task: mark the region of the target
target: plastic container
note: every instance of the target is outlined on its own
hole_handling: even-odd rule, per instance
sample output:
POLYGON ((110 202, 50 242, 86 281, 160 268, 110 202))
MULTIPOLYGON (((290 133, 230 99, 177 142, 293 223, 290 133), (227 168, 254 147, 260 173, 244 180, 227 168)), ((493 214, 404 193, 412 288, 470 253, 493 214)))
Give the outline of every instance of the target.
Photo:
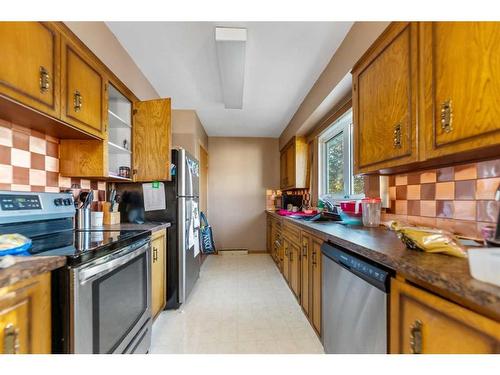
POLYGON ((380 225, 381 207, 381 198, 366 198, 361 201, 362 203, 362 221, 364 226, 369 227, 377 227, 380 225))
POLYGON ((478 280, 500 286, 500 272, 497 271, 500 269, 500 248, 482 248, 478 249, 468 249, 468 258, 470 270, 472 277, 478 280))
POLYGON ((362 223, 362 217, 361 213, 348 212, 340 210, 339 214, 342 220, 342 223, 352 225, 361 225, 362 223))
POLYGON ((95 211, 93 212, 91 212, 91 222, 93 227, 102 227, 103 225, 103 220, 104 214, 103 212, 95 211))

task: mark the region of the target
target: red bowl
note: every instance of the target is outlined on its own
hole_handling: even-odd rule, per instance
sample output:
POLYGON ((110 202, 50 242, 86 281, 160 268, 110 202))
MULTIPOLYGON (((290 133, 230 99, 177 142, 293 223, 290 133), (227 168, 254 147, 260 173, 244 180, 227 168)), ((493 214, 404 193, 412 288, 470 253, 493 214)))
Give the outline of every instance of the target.
POLYGON ((340 204, 342 211, 346 213, 351 215, 360 216, 362 213, 362 206, 360 200, 358 203, 355 201, 347 201, 343 202, 340 202, 340 204), (356 214, 356 204, 358 204, 358 211, 356 214))

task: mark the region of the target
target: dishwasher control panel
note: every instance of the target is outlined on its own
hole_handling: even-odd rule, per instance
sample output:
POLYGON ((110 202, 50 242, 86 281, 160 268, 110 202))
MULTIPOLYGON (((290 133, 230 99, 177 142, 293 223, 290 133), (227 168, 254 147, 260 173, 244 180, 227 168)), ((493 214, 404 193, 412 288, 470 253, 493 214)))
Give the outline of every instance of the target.
POLYGON ((375 279, 383 282, 387 276, 388 273, 377 268, 365 262, 345 253, 340 253, 338 259, 338 261, 342 264, 365 275, 375 279))
POLYGON ((364 260, 357 256, 351 254, 329 243, 325 242, 321 247, 323 254, 338 264, 362 278, 382 290, 387 290, 389 286, 390 273, 382 268, 382 266, 378 267, 364 260))

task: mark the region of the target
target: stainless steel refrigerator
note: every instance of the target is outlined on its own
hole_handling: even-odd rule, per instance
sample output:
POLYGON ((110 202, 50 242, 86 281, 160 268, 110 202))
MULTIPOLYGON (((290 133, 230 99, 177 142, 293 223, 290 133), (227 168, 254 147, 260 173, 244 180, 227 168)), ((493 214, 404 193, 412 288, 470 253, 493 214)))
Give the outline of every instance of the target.
POLYGON ((199 215, 199 162, 184 149, 172 150, 172 162, 175 167, 172 174, 172 180, 166 183, 166 197, 168 220, 172 223, 169 233, 167 248, 167 270, 167 308, 176 308, 187 300, 199 276, 201 260, 200 252, 199 231, 200 224, 199 215))
MULTIPOLYGON (((195 158, 183 149, 173 149, 172 154, 172 176, 171 181, 163 181, 165 188, 165 198, 166 208, 144 212, 144 218, 146 222, 171 222, 167 235, 167 272, 166 309, 176 309, 187 300, 199 276, 201 261, 199 235, 199 163, 195 158)), ((128 183, 126 184, 117 184, 117 191, 121 196, 120 211, 122 211, 122 220, 126 222, 128 207, 144 207, 142 184, 138 183, 128 183)))

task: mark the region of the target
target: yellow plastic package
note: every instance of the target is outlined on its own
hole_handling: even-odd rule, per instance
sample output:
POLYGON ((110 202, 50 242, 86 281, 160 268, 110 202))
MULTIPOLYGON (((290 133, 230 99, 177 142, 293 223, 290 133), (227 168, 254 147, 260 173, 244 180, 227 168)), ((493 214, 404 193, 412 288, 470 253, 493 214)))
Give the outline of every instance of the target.
POLYGON ((437 229, 422 227, 402 226, 396 222, 392 222, 390 225, 390 229, 394 230, 403 243, 409 248, 415 250, 419 250, 432 253, 442 253, 458 257, 467 258, 467 253, 466 248, 462 246, 457 238, 451 233, 447 231, 437 229))

